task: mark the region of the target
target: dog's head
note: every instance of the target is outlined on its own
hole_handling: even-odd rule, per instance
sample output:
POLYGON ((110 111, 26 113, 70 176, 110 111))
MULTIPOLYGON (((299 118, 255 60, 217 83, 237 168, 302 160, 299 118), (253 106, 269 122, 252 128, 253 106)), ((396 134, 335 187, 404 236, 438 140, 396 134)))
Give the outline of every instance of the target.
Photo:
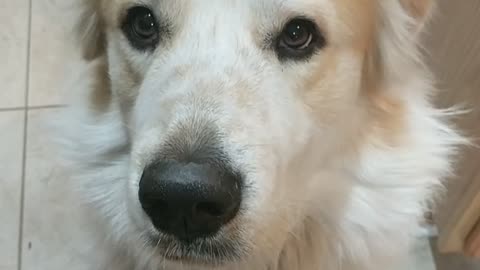
MULTIPOLYGON (((417 54, 417 34, 429 13, 431 1, 425 0, 216 0, 208 1, 186 0, 116 0, 106 1, 84 0, 85 15, 81 25, 82 48, 86 59, 99 59, 104 64, 103 83, 96 84, 91 94, 92 105, 98 113, 119 110, 127 138, 129 167, 124 180, 128 191, 122 197, 127 206, 123 218, 138 236, 138 245, 169 261, 190 264, 222 265, 248 260, 264 260, 266 265, 278 263, 288 243, 298 241, 297 245, 315 245, 307 239, 316 235, 312 227, 343 231, 351 225, 361 231, 366 227, 381 231, 396 222, 395 228, 411 219, 396 219, 391 210, 402 216, 414 216, 421 213, 420 204, 445 164, 443 147, 434 160, 411 161, 406 151, 419 151, 414 158, 425 158, 431 152, 417 147, 418 139, 414 129, 432 131, 426 126, 416 126, 414 108, 429 108, 424 98, 430 85, 417 54), (380 213, 391 220, 380 223, 380 213)), ((441 145, 433 134, 432 141, 421 141, 430 145, 441 145)))

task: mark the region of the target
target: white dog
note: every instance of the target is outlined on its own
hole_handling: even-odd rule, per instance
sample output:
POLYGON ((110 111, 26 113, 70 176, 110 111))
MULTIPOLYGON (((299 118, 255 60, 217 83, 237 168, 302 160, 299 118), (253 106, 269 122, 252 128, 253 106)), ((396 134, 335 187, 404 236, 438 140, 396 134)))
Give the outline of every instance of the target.
POLYGON ((84 195, 96 208, 112 243, 106 269, 171 270, 185 269, 254 270, 379 270, 392 269, 405 258, 427 204, 449 171, 454 152, 462 138, 444 122, 446 113, 433 108, 429 100, 433 87, 431 76, 421 61, 417 44, 419 33, 430 13, 431 0, 82 0, 83 15, 79 34, 84 56, 91 64, 75 86, 79 93, 65 116, 62 131, 65 156, 84 195))

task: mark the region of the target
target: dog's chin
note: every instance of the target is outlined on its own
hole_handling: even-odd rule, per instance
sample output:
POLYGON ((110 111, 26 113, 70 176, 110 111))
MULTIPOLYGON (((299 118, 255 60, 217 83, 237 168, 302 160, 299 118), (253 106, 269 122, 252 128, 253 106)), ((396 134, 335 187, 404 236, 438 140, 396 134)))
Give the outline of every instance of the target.
POLYGON ((181 240, 171 236, 165 235, 150 236, 150 245, 154 248, 158 255, 165 259, 174 263, 178 263, 182 265, 202 266, 208 268, 221 266, 233 263, 240 260, 246 256, 246 247, 241 245, 239 242, 231 239, 217 239, 220 237, 203 238, 191 240, 181 240))

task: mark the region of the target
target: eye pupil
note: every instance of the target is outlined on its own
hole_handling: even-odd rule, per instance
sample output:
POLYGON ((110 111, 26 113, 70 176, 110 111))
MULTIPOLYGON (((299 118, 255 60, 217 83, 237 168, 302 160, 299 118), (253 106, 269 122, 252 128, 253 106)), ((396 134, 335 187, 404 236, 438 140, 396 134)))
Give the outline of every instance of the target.
POLYGON ((140 16, 135 20, 134 29, 134 30, 139 36, 147 38, 155 34, 155 21, 152 14, 151 13, 147 13, 142 16, 140 16))
POLYGON ((305 21, 297 20, 299 21, 295 20, 287 24, 284 31, 283 37, 283 41, 286 46, 293 48, 299 48, 307 45, 311 40, 312 32, 305 21))
POLYGON ((306 28, 298 23, 294 23, 287 25, 285 35, 286 33, 284 42, 285 41, 286 45, 288 45, 292 47, 299 47, 303 45, 308 42, 308 41, 310 34, 306 28))
POLYGON ((160 35, 160 29, 159 24, 156 19, 153 13, 149 8, 141 6, 137 6, 129 9, 122 26, 122 30, 132 46, 139 50, 154 49, 159 41, 160 35))
POLYGON ((316 50, 325 46, 326 40, 314 22, 306 18, 298 17, 288 22, 285 26, 276 40, 276 50, 278 57, 282 60, 292 59, 297 60, 309 58, 316 50))

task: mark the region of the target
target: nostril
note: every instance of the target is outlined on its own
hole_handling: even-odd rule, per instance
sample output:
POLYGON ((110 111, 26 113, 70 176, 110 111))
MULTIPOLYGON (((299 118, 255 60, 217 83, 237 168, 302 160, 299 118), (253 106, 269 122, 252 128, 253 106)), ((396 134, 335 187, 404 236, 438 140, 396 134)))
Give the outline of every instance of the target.
POLYGON ((169 206, 169 204, 165 201, 161 200, 163 201, 158 201, 156 204, 155 209, 156 207, 156 211, 160 212, 164 212, 168 210, 169 206))
POLYGON ((163 200, 153 199, 151 200, 145 200, 142 202, 142 206, 147 212, 154 211, 157 213, 165 212, 168 210, 169 206, 168 202, 163 200))
POLYGON ((221 217, 225 215, 225 208, 221 205, 217 203, 211 202, 202 202, 195 205, 195 207, 194 212, 198 215, 203 215, 220 218, 221 217))

